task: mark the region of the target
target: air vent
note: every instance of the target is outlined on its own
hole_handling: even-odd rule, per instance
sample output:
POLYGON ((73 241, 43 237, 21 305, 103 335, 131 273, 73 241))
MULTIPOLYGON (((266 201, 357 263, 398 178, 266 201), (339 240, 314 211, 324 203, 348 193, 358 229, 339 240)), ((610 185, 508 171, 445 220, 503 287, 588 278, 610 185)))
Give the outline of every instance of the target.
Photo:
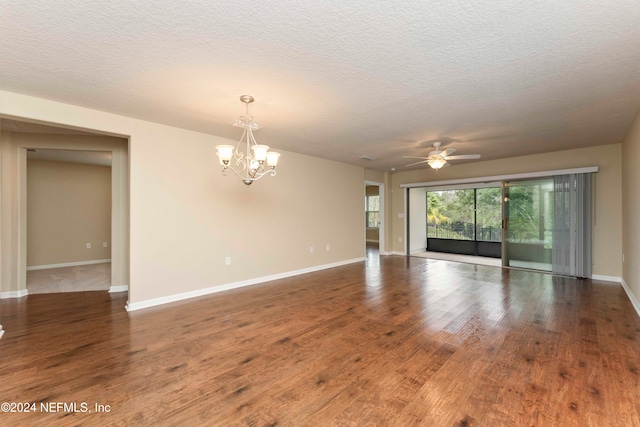
POLYGON ((377 158, 367 155, 366 155, 359 156, 360 159, 367 160, 371 161, 376 159, 377 158))

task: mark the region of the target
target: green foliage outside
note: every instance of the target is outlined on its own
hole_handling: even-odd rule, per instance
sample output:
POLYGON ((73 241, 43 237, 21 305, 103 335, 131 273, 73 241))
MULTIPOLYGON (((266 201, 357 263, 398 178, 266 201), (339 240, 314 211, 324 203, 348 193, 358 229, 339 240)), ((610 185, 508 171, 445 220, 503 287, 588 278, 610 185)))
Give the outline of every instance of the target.
POLYGON ((379 202, 379 195, 371 195, 365 197, 365 216, 366 224, 368 228, 379 228, 379 213, 380 209, 379 202))
MULTIPOLYGON (((467 190, 452 190, 431 192, 427 192, 427 210, 428 236, 432 237, 470 240, 474 238, 474 189, 467 190)), ((476 219, 477 217, 476 230, 479 240, 485 240, 500 241, 501 237, 500 231, 502 215, 501 206, 501 188, 484 188, 476 190, 477 206, 476 219)))
POLYGON ((526 243, 543 242, 546 248, 550 248, 552 244, 553 214, 553 181, 549 179, 532 184, 524 185, 515 184, 509 187, 509 241, 526 243))
MULTIPOLYGON (((545 247, 550 247, 553 224, 553 196, 552 180, 519 185, 518 183, 509 186, 509 242, 544 242, 545 247)), ((427 211, 428 237, 470 240, 474 238, 474 189, 456 190, 427 192, 427 211)), ((476 218, 475 230, 477 240, 501 241, 501 234, 502 209, 501 204, 502 192, 500 187, 476 189, 476 218)))

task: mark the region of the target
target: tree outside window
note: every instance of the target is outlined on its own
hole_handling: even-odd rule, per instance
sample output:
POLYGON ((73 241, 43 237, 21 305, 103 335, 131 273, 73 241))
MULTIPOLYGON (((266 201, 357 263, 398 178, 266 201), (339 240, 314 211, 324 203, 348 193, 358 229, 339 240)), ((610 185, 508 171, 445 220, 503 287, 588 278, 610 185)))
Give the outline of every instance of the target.
POLYGON ((365 201, 366 225, 369 228, 379 228, 379 210, 380 212, 379 203, 379 195, 372 195, 370 196, 366 196, 365 201))
POLYGON ((428 236, 430 238, 500 242, 502 237, 501 222, 502 218, 501 187, 488 187, 490 188, 465 189, 434 191, 427 193, 427 214, 428 236))

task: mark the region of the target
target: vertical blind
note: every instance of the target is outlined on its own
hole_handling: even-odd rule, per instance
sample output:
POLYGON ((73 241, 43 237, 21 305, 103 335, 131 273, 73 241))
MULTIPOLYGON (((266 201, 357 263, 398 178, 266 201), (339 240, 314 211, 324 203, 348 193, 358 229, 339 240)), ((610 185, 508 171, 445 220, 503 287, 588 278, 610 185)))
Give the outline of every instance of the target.
POLYGON ((554 176, 554 213, 552 245, 552 272, 580 277, 591 277, 591 173, 554 176))

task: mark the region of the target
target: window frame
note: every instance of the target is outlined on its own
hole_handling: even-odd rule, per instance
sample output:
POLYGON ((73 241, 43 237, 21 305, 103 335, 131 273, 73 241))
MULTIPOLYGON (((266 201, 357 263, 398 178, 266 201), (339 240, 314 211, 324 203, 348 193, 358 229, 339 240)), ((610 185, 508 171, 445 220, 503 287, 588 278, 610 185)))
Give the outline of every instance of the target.
POLYGON ((379 194, 377 195, 365 195, 365 222, 366 228, 371 229, 379 229, 380 225, 380 208, 379 204, 380 202, 380 198, 379 194), (376 214, 375 216, 377 220, 375 225, 373 226, 370 225, 370 214, 376 214), (371 198, 377 198, 377 202, 374 204, 377 204, 377 209, 371 209, 371 198))

